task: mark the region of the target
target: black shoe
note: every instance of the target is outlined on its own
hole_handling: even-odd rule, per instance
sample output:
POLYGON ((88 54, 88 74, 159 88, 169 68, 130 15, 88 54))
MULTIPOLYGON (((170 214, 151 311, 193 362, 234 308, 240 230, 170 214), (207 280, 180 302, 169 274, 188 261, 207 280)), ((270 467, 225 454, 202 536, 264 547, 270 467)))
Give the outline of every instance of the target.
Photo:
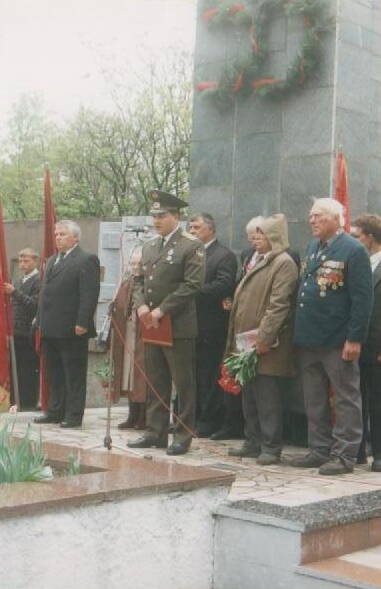
POLYGON ((324 475, 337 475, 349 473, 353 472, 354 468, 354 465, 337 456, 333 456, 319 468, 319 474, 324 475))
POLYGON ((129 429, 133 429, 135 424, 134 425, 133 421, 128 419, 123 422, 119 423, 117 426, 118 429, 123 430, 129 429))
POLYGON ((230 429, 224 428, 217 431, 210 436, 210 439, 216 441, 221 440, 238 439, 242 439, 243 436, 232 430, 230 429))
POLYGON ((33 419, 33 422, 39 424, 56 424, 60 423, 61 420, 59 418, 53 417, 48 414, 45 414, 40 416, 33 419))
POLYGON ((168 447, 167 451, 167 455, 181 455, 187 453, 189 449, 190 445, 190 443, 186 443, 174 442, 168 447))
POLYGON ((280 462, 280 456, 276 454, 265 453, 261 453, 257 459, 257 464, 265 466, 270 465, 279 464, 280 462))
POLYGON ((381 458, 375 458, 372 463, 371 467, 371 471, 376 472, 381 472, 381 458))
POLYGON ((260 453, 260 448, 254 445, 247 441, 246 440, 240 448, 231 448, 227 451, 229 456, 242 457, 252 457, 256 458, 259 457, 260 453))
POLYGON ((76 428, 80 428, 82 424, 81 422, 69 421, 63 421, 60 423, 60 427, 63 428, 71 428, 75 429, 76 428))
POLYGON ((135 440, 131 440, 127 442, 127 446, 131 448, 151 448, 149 447, 166 448, 167 446, 167 442, 154 437, 142 436, 135 440))
POLYGON ((324 457, 320 455, 311 452, 301 457, 294 458, 290 463, 291 466, 299 468, 317 468, 328 462, 329 456, 324 457))

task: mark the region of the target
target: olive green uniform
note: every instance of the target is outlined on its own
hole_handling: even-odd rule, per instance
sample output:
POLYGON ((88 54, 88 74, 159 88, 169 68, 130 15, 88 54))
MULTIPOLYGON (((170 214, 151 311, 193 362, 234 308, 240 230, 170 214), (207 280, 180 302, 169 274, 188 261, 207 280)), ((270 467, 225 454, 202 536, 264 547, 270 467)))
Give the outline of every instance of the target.
MULTIPOLYGON (((195 378, 195 339, 197 335, 197 323, 195 301, 195 296, 202 286, 204 274, 204 247, 200 242, 179 228, 169 239, 165 246, 161 248, 162 238, 158 236, 143 246, 140 275, 136 278, 133 297, 136 308, 145 304, 152 310, 158 307, 165 314, 169 314, 172 320, 173 348, 150 344, 145 344, 145 361, 147 376, 152 386, 162 398, 165 403, 169 406, 173 379, 178 399, 178 415, 187 428, 177 421, 175 426, 174 442, 189 443, 191 439, 191 431, 194 426, 196 387, 195 378)), ((168 435, 169 413, 149 386, 147 398, 147 434, 165 443, 168 435)))

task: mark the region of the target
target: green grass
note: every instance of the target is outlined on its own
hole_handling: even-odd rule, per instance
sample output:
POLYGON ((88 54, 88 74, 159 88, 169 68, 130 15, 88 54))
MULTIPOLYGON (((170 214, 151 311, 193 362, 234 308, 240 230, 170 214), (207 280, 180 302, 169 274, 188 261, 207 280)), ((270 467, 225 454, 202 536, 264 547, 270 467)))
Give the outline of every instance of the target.
POLYGON ((48 481, 52 479, 53 475, 51 467, 46 464, 46 457, 43 451, 41 435, 37 441, 30 438, 30 424, 22 438, 17 438, 13 436, 13 432, 15 421, 6 421, 0 428, 0 483, 28 482, 37 482, 48 481))

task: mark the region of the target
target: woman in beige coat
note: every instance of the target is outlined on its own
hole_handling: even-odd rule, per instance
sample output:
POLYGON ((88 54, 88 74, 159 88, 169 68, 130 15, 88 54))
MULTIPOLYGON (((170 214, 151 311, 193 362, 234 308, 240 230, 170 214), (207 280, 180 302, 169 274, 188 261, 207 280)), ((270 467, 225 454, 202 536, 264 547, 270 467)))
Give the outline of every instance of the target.
POLYGON ((289 247, 287 221, 284 215, 277 214, 259 220, 255 241, 256 257, 251 268, 238 285, 231 310, 226 352, 228 354, 236 351, 236 334, 252 330, 258 330, 256 336, 256 347, 259 358, 254 379, 243 387, 243 409, 245 420, 245 442, 241 448, 229 450, 229 454, 235 456, 248 456, 257 457, 257 463, 265 465, 279 462, 282 448, 282 404, 280 386, 281 378, 294 375, 292 339, 292 317, 295 293, 298 277, 297 265, 285 250, 289 247))

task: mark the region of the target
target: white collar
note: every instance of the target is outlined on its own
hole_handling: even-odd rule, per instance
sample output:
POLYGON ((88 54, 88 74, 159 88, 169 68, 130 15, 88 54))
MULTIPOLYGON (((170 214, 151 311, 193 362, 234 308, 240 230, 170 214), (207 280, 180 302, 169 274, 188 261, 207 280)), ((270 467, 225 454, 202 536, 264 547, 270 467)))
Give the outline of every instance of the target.
POLYGON ((206 243, 204 243, 204 246, 206 250, 211 244, 213 244, 216 240, 216 238, 213 238, 212 240, 206 243))
POLYGON ((34 270, 27 274, 26 274, 22 277, 22 281, 23 283, 27 281, 29 279, 40 272, 38 270, 36 267, 34 270))
POLYGON ((373 273, 374 271, 381 261, 381 250, 371 255, 370 256, 370 261, 373 273))

